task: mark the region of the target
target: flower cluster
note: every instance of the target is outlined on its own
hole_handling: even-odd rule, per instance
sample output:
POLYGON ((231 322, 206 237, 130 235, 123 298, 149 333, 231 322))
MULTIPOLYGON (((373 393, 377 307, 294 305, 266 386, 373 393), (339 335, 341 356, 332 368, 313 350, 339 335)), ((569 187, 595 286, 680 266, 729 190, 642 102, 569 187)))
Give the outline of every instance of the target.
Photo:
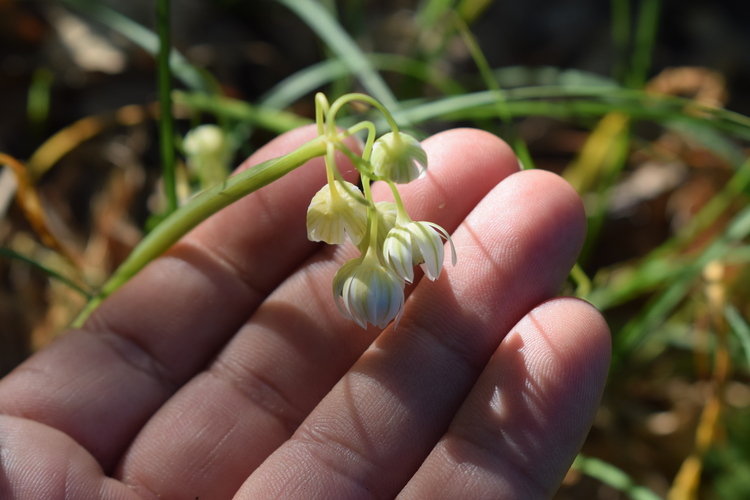
POLYGON ((383 328, 395 319, 397 324, 404 307, 404 285, 414 281, 414 267, 421 264, 428 279, 435 280, 440 276, 444 258, 443 238, 451 244, 452 264, 457 260, 449 233, 433 222, 410 220, 395 185, 407 183, 420 177, 427 170, 427 154, 416 139, 400 131, 388 111, 370 97, 351 93, 330 105, 320 93, 316 98, 319 133, 327 139, 326 165, 328 181, 311 200, 307 215, 308 239, 334 244, 342 244, 347 238, 359 248, 362 255, 345 263, 336 274, 333 281, 333 294, 341 313, 366 329, 368 323, 383 328), (335 114, 343 104, 354 100, 364 101, 376 107, 385 114, 393 131, 374 141, 374 126, 368 122, 359 123, 342 134, 334 127, 335 114), (361 175, 362 189, 342 179, 335 163, 336 150, 344 151, 352 160, 361 175), (360 130, 367 130, 368 137, 362 156, 357 156, 343 145, 343 138, 360 130), (385 181, 391 188, 396 202, 374 202, 370 193, 370 183, 374 180, 385 181))

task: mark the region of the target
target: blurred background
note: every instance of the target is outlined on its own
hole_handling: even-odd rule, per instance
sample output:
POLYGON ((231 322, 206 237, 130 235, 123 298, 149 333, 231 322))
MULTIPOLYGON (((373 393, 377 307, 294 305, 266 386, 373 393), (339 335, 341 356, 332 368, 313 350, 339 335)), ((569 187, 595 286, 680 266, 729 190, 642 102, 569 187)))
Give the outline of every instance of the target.
MULTIPOLYGON (((614 354, 609 383, 593 429, 556 499, 750 499, 750 336, 748 296, 750 161, 750 3, 730 0, 529 0, 522 2, 483 0, 322 1, 302 0, 172 0, 172 23, 176 193, 181 202, 223 176, 269 138, 314 119, 313 93, 322 89, 332 99, 351 90, 369 93, 389 106, 402 124, 421 137, 454 126, 481 127, 499 135, 515 148, 525 167, 547 169, 563 175, 583 196, 589 219, 589 238, 564 293, 588 299, 603 311, 613 332, 614 354), (215 125, 220 138, 211 151, 196 151, 180 138, 203 123, 215 125)), ((155 2, 140 0, 0 1, 0 164, 0 328, 0 374, 6 373, 65 328, 97 288, 167 210, 162 181, 155 2)))

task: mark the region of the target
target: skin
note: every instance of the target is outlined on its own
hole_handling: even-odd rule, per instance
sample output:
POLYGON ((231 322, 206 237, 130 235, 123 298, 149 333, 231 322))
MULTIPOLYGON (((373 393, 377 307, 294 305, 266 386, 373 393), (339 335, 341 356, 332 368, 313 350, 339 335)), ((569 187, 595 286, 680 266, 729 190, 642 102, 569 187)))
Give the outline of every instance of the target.
MULTIPOLYGON (((350 245, 331 247, 306 240, 305 213, 309 200, 326 179, 322 161, 316 160, 211 217, 107 300, 81 329, 67 332, 0 381, 0 499, 155 499, 474 498, 532 499, 552 497, 585 438, 599 402, 610 358, 610 335, 603 318, 592 306, 572 298, 554 298, 579 252, 586 228, 580 197, 561 178, 544 171, 518 171, 518 163, 508 146, 496 137, 478 130, 451 130, 424 141, 430 163, 429 175, 402 187, 401 194, 412 219, 435 221, 452 233, 459 260, 455 268, 447 264, 437 282, 423 279, 406 290, 409 295, 398 329, 364 329, 341 317, 331 296, 331 281, 338 267, 357 253, 350 245)), ((276 139, 250 158, 242 168, 285 153, 314 136, 313 128, 302 128, 276 139)), ((342 157, 338 164, 349 180, 356 177, 342 157)), ((373 185, 376 199, 388 199, 388 189, 373 185)))

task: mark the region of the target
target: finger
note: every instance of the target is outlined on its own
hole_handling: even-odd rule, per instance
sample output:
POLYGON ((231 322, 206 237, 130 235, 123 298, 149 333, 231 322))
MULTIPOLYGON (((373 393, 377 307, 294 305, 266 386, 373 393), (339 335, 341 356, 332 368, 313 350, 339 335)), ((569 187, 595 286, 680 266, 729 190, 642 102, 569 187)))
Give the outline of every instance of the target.
POLYGON ((477 499, 551 499, 585 439, 599 403, 608 371, 610 356, 610 335, 605 321, 593 307, 582 301, 567 298, 553 300, 543 304, 526 315, 500 345, 444 436, 399 496, 402 500, 415 499, 468 498, 477 499))
MULTIPOLYGON (((118 472, 125 482, 144 494, 172 498, 203 494, 215 499, 230 498, 252 471, 274 450, 289 438, 299 424, 356 360, 379 332, 373 328, 365 332, 353 322, 341 317, 331 296, 331 279, 345 259, 352 257, 352 249, 326 247, 273 293, 209 368, 178 393, 154 418, 138 437, 118 472)), ((491 134, 474 130, 456 130, 440 134, 424 143, 431 161, 428 177, 402 187, 401 193, 413 218, 433 220, 454 229, 493 185, 517 169, 517 161, 507 145, 491 134)), ((386 186, 374 187, 376 194, 382 195, 386 186)))
POLYGON ((387 329, 319 405, 288 442, 266 460, 240 491, 239 498, 388 498, 400 491, 445 431, 448 424, 505 334, 526 312, 558 290, 576 258, 583 239, 585 220, 581 202, 574 190, 556 175, 539 171, 523 171, 503 180, 477 207, 453 236, 460 262, 436 282, 422 281, 412 294, 397 330, 387 329))
POLYGON ((17 500, 58 499, 141 500, 137 494, 118 481, 103 475, 100 466, 93 457, 68 436, 57 430, 33 421, 16 417, 0 416, 0 448, 2 455, 0 462, 0 498, 17 500))
MULTIPOLYGON (((165 256, 154 261, 102 305, 82 330, 67 333, 49 347, 31 358, 0 383, 0 412, 37 420, 69 434, 93 454, 108 471, 141 426, 172 393, 207 362, 237 329, 279 281, 318 247, 305 238, 304 222, 306 207, 315 191, 326 179, 322 159, 318 158, 213 216, 171 249, 165 256), (256 254, 267 260, 246 258, 256 254)), ((246 164, 252 164, 287 152, 316 136, 315 127, 308 127, 280 137, 256 153, 246 164)))

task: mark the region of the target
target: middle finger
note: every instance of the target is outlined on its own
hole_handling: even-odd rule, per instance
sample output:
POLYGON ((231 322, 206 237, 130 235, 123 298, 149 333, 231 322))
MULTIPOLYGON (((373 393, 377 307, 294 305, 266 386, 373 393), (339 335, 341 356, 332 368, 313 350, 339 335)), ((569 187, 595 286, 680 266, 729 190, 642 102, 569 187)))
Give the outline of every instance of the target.
MULTIPOLYGON (((120 467, 119 475, 139 491, 169 498, 192 498, 204 495, 213 499, 230 498, 248 476, 268 455, 289 438, 299 424, 355 361, 378 333, 374 327, 365 332, 352 322, 341 318, 331 297, 331 280, 338 267, 353 254, 350 248, 328 249, 313 258, 266 300, 256 313, 210 367, 177 393, 141 432, 120 467)), ((495 137, 479 131, 461 130, 444 133, 425 142, 431 165, 428 177, 402 188, 402 196, 413 218, 435 221, 452 231, 480 199, 498 182, 517 169, 517 161, 508 147, 495 137)), ((374 186, 374 193, 384 197, 385 186, 374 186)))

